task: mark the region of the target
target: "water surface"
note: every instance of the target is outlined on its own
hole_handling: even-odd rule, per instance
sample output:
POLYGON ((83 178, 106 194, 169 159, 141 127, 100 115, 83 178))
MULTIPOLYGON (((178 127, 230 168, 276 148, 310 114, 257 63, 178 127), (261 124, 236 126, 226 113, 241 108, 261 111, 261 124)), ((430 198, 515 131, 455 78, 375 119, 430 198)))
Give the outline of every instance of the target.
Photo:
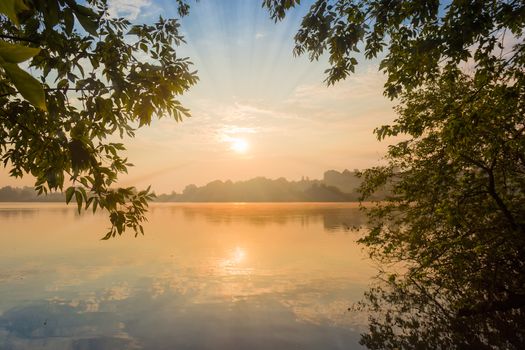
POLYGON ((359 332, 363 330, 367 316, 347 311, 348 307, 360 299, 375 270, 355 241, 361 234, 348 228, 362 223, 362 215, 354 204, 156 204, 151 208, 145 236, 135 238, 130 234, 108 241, 100 241, 109 223, 103 214, 78 216, 74 208, 56 204, 18 204, 2 203, 0 207, 0 349, 358 349, 359 332))

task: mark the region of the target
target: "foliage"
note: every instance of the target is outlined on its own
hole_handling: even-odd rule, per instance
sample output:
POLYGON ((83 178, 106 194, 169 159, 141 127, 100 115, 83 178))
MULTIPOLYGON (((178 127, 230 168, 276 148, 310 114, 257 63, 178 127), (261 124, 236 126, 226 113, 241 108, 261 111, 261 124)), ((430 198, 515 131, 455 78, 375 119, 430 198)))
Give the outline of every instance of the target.
POLYGON ((386 289, 372 291, 367 295, 373 312, 370 333, 362 341, 371 348, 516 348, 525 347, 525 119, 523 113, 523 102, 525 97, 524 80, 485 82, 477 82, 471 77, 461 74, 453 84, 445 77, 433 86, 405 95, 398 110, 399 116, 394 125, 378 129, 378 135, 405 133, 412 137, 391 147, 388 153, 389 166, 365 171, 364 195, 368 195, 387 182, 393 183, 393 198, 370 212, 370 233, 360 241, 368 246, 372 257, 386 263, 402 264, 401 271, 386 273, 386 289), (384 301, 393 307, 384 314, 384 301))
MULTIPOLYGON (((152 118, 170 115, 179 121, 190 113, 176 99, 198 80, 187 58, 178 58, 174 47, 183 43, 177 19, 160 19, 152 25, 133 25, 125 19, 109 17, 106 0, 89 0, 86 7, 73 0, 5 0, 0 7, 0 64, 0 155, 5 166, 10 167, 10 176, 21 177, 28 172, 36 178, 35 187, 40 194, 63 189, 65 184, 73 184, 65 190, 67 201, 75 200, 79 209, 100 208, 109 210, 111 227, 105 238, 121 234, 127 227, 141 233, 148 201, 153 197, 149 190, 138 191, 134 188, 113 188, 119 173, 125 172, 131 164, 120 154, 125 150, 123 144, 115 141, 118 137, 133 137, 135 128, 150 124, 152 118), (31 75, 17 65, 27 60, 31 75)), ((187 8, 180 8, 180 14, 187 14, 187 8)))
MULTIPOLYGON (((442 349, 457 348, 480 349, 519 349, 525 347, 525 109, 525 46, 523 42, 525 15, 525 2, 512 0, 436 1, 316 0, 295 37, 297 54, 308 53, 313 60, 325 52, 329 55, 328 83, 332 84, 354 71, 360 50, 368 60, 377 57, 385 50, 380 66, 387 76, 385 94, 391 98, 399 98, 398 117, 393 124, 375 129, 378 139, 404 134, 405 140, 390 147, 387 157, 388 165, 367 170, 363 175, 363 200, 386 184, 392 188, 393 195, 369 211, 369 232, 361 241, 369 248, 371 256, 385 266, 380 282, 368 292, 362 306, 371 312, 369 330, 362 338, 362 343, 372 349, 442 349)), ((275 20, 283 18, 287 9, 298 4, 298 0, 268 0, 264 2, 275 20)))
MULTIPOLYGON (((443 71, 454 70, 462 62, 474 59, 477 65, 477 73, 482 74, 492 71, 496 62, 493 55, 494 48, 501 49, 501 35, 520 36, 525 15, 525 6, 522 1, 506 0, 486 0, 441 2, 437 0, 414 0, 392 1, 368 0, 315 0, 309 11, 303 19, 301 27, 295 37, 296 45, 294 51, 298 55, 307 53, 311 59, 317 59, 324 53, 328 54, 330 64, 326 80, 330 85, 345 78, 354 71, 358 61, 359 55, 362 51, 366 59, 377 58, 386 49, 385 57, 381 59, 380 69, 387 73, 388 79, 385 86, 385 94, 392 98, 397 97, 401 92, 416 88, 436 79, 443 71)), ((273 19, 278 20, 284 18, 286 10, 299 4, 301 0, 263 0, 263 6, 268 8, 273 19)))

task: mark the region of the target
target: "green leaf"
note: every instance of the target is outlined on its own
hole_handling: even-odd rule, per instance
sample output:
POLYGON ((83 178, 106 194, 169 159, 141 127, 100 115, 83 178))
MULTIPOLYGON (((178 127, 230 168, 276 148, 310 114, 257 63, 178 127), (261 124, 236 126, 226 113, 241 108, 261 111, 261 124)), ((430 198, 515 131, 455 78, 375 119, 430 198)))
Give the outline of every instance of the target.
POLYGON ((79 191, 80 191, 85 202, 86 200, 87 202, 87 194, 84 188, 83 187, 79 187, 79 191))
POLYGON ((102 240, 107 240, 112 237, 112 232, 111 230, 102 238, 100 239, 102 240))
POLYGON ((71 158, 72 167, 74 171, 80 171, 88 168, 90 164, 91 156, 89 149, 86 146, 80 139, 74 139, 69 142, 68 147, 70 152, 71 158))
POLYGON ((65 8, 64 13, 64 18, 65 32, 69 35, 71 34, 74 26, 74 18, 72 10, 69 8, 65 8))
POLYGON ((141 31, 141 30, 140 26, 133 26, 129 31, 127 34, 128 35, 140 35, 141 31))
POLYGON ((94 36, 98 35, 97 31, 98 27, 98 21, 94 20, 93 19, 80 13, 76 11, 75 12, 76 17, 84 29, 90 34, 94 36))
POLYGON ((75 196, 78 209, 78 213, 80 214, 82 209, 82 198, 83 200, 82 193, 80 192, 75 192, 75 196))
POLYGON ((75 14, 79 14, 84 16, 87 17, 97 18, 97 20, 100 16, 94 10, 90 8, 85 6, 79 5, 75 3, 74 9, 75 13, 75 14))
POLYGON ((73 195, 75 192, 75 187, 69 187, 66 191, 66 203, 69 204, 71 200, 73 195))
POLYGON ((92 197, 88 198, 86 202, 86 206, 85 208, 86 210, 90 208, 89 207, 95 198, 96 197, 92 197))
POLYGON ((35 48, 14 44, 9 43, 2 40, 0 40, 0 57, 5 61, 9 63, 20 63, 27 60, 32 57, 36 56, 40 52, 40 48, 35 48))
POLYGON ((59 20, 59 5, 57 0, 47 0, 46 3, 47 7, 45 12, 44 13, 44 21, 48 29, 52 29, 54 26, 58 24, 59 20))
POLYGON ((4 69, 7 75, 15 86, 20 94, 27 100, 36 107, 44 111, 47 111, 45 100, 45 96, 43 88, 40 82, 28 73, 18 67, 18 65, 0 60, 0 64, 4 69))
POLYGON ((20 24, 19 23, 16 10, 16 4, 17 0, 1 0, 0 3, 0 13, 2 13, 6 15, 13 23, 18 26, 20 24))

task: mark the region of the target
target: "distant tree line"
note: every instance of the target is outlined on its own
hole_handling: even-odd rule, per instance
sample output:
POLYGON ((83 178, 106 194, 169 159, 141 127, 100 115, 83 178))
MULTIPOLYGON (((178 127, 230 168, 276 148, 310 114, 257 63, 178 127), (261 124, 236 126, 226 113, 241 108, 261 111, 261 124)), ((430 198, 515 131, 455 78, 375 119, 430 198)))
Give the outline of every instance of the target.
MULTIPOLYGON (((270 179, 263 177, 259 177, 244 181, 233 182, 229 180, 225 181, 217 180, 200 187, 193 184, 186 186, 182 193, 160 194, 156 200, 160 202, 347 202, 358 201, 359 197, 357 190, 361 183, 356 171, 345 170, 341 172, 330 170, 324 173, 323 180, 304 178, 298 181, 289 181, 284 178, 270 179)), ((0 189, 0 202, 64 202, 64 194, 59 192, 50 193, 46 196, 38 196, 33 187, 15 188, 8 186, 0 189)), ((379 199, 385 198, 386 192, 377 191, 374 198, 379 199)))
POLYGON ((225 181, 217 180, 200 187, 192 184, 187 186, 182 193, 174 193, 167 195, 160 195, 156 200, 166 202, 275 202, 316 201, 337 202, 352 201, 356 199, 355 195, 344 193, 336 187, 327 185, 318 180, 287 181, 285 178, 273 179, 269 179, 262 177, 258 177, 246 181, 232 182, 231 180, 225 181))
POLYGON ((49 193, 46 195, 38 195, 38 194, 33 187, 13 188, 15 187, 7 186, 0 189, 0 201, 3 202, 64 202, 65 198, 64 194, 59 192, 49 193))
MULTIPOLYGON (((347 170, 341 172, 330 170, 325 172, 322 180, 312 180, 305 178, 299 181, 289 181, 284 178, 270 179, 263 177, 259 177, 244 181, 233 182, 216 180, 203 186, 189 185, 180 193, 163 194, 157 197, 157 201, 166 202, 341 202, 358 201, 359 197, 357 190, 361 182, 356 171, 352 172, 347 170)), ((381 199, 386 193, 376 192, 376 198, 381 199)))

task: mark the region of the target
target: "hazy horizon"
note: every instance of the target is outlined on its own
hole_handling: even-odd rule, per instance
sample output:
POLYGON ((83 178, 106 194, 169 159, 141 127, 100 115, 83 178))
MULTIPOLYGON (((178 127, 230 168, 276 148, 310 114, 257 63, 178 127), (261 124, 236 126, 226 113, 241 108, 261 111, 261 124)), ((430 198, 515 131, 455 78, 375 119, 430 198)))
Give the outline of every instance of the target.
MULTIPOLYGON (((325 202, 329 203, 342 202, 357 202, 360 198, 359 186, 361 185, 361 178, 353 171, 346 169, 341 172, 332 169, 324 172, 321 178, 314 178, 304 177, 295 181, 280 177, 275 179, 260 176, 244 180, 235 181, 227 180, 215 180, 201 186, 193 184, 188 184, 183 191, 173 191, 165 193, 157 192, 155 202, 204 203, 212 203, 216 202, 225 203, 263 203, 325 202)), ((4 186, 0 188, 0 202, 64 202, 66 193, 60 192, 52 192, 45 196, 38 196, 33 187, 29 186, 21 187, 4 186)), ((377 191, 368 199, 377 200, 383 200, 388 193, 387 188, 377 191)))

